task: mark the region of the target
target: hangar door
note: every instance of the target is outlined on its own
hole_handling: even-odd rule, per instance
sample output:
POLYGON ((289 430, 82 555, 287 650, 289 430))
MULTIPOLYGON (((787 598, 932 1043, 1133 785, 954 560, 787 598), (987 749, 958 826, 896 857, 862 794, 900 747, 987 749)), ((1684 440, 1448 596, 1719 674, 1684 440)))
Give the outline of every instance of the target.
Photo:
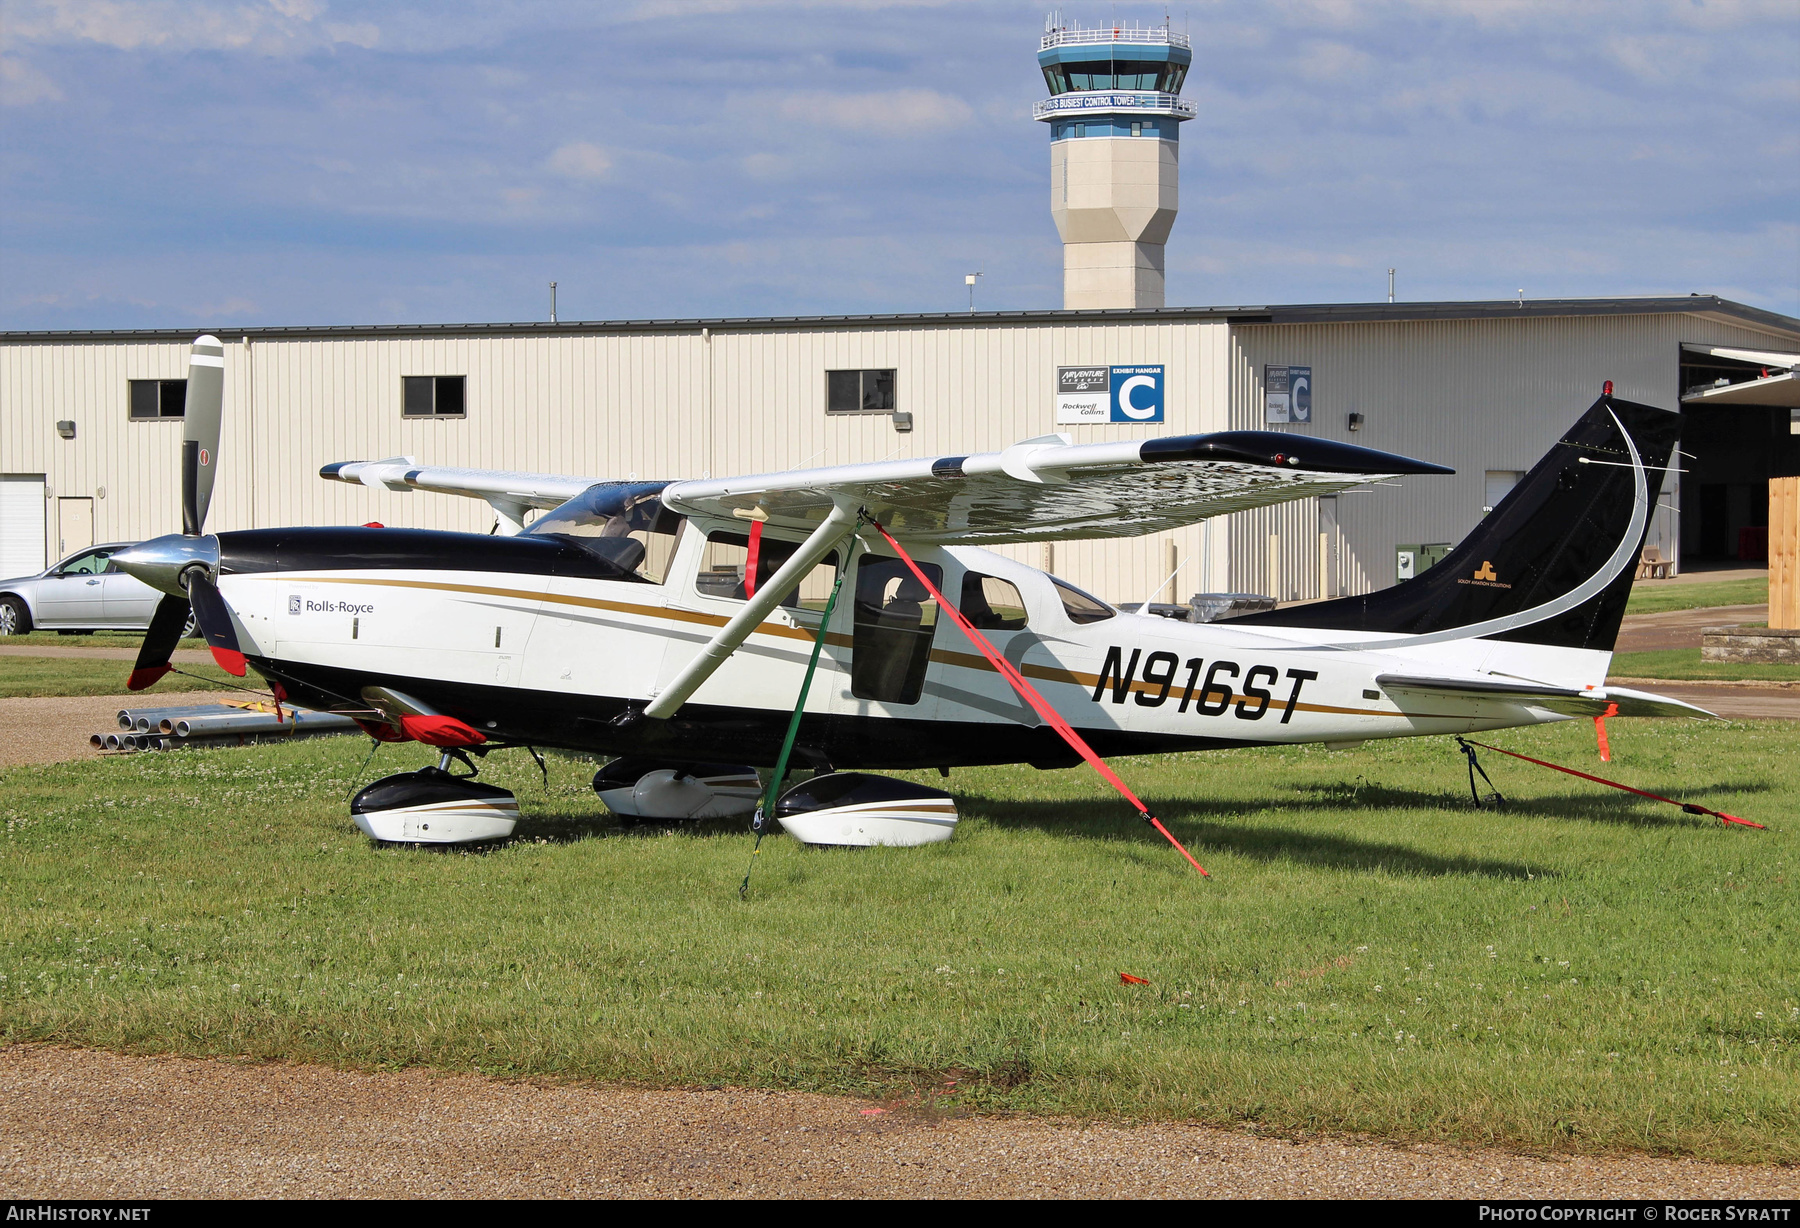
POLYGON ((0 580, 38 573, 46 566, 45 550, 46 526, 45 477, 41 475, 0 475, 0 580))
POLYGON ((1681 398, 1683 467, 1688 470, 1681 483, 1681 552, 1683 560, 1759 565, 1767 558, 1768 479, 1800 475, 1800 378, 1793 373, 1800 354, 1692 344, 1683 345, 1681 398))

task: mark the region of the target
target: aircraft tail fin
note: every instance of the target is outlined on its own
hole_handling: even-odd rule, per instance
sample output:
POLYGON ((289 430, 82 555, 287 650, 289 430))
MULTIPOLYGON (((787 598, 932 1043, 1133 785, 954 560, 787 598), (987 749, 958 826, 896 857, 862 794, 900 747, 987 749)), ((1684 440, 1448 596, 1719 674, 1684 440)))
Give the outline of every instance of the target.
POLYGON ((1679 414, 1602 395, 1483 521, 1445 558, 1418 577, 1374 593, 1235 618, 1231 623, 1390 633, 1410 644, 1474 638, 1610 651, 1615 643, 1657 496, 1679 436, 1679 414))

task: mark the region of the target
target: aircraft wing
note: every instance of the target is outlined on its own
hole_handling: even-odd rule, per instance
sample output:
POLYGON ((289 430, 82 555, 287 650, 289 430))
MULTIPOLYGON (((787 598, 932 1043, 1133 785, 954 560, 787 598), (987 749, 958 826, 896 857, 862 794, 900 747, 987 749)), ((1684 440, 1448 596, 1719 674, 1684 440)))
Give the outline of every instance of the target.
POLYGON ((1074 538, 1130 537, 1157 532, 1227 513, 1318 495, 1404 474, 1448 474, 1448 468, 1383 452, 1291 433, 1235 431, 1106 443, 1072 444, 1066 435, 1041 436, 998 451, 672 483, 663 493, 663 501, 678 513, 751 516, 756 512, 785 527, 811 529, 839 502, 868 510, 898 537, 922 543, 998 544, 1074 538))
POLYGON ((1376 677, 1377 684, 1393 692, 1414 692, 1526 703, 1572 716, 1604 716, 1616 704, 1614 715, 1633 717, 1684 717, 1719 719, 1714 713, 1679 700, 1620 687, 1597 687, 1591 690, 1555 687, 1502 678, 1456 678, 1383 674, 1376 677))
POLYGON ((413 457, 395 457, 377 461, 329 463, 320 469, 321 478, 401 492, 419 490, 460 495, 528 508, 549 509, 557 506, 604 479, 537 473, 422 466, 413 457))

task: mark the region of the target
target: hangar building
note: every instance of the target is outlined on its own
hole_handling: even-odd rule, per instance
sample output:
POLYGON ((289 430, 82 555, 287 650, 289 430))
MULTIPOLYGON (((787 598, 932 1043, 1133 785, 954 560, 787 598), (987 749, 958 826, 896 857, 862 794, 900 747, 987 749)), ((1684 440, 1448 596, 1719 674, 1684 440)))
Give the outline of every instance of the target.
MULTIPOLYGON (((1020 555, 1112 600, 1182 600, 1195 591, 1259 592, 1289 600, 1367 591, 1396 582, 1408 546, 1416 568, 1462 537, 1612 379, 1617 395, 1683 412, 1687 471, 1662 497, 1650 541, 1666 558, 1733 557, 1758 548, 1769 476, 1800 473, 1800 438, 1790 421, 1795 377, 1768 364, 1800 352, 1800 321, 1709 296, 1673 298, 1050 311, 940 315, 214 330, 228 342, 221 472, 209 528, 364 522, 488 531, 497 518, 475 500, 345 486, 316 476, 327 462, 409 456, 427 464, 653 479, 716 475, 987 450, 1058 430, 1080 441, 1255 428, 1358 443, 1454 466, 1458 473, 1251 512, 1139 541, 1019 547, 1020 555)), ((190 331, 0 334, 0 576, 35 570, 92 542, 139 539, 179 530, 180 419, 190 331)))
POLYGON ((1186 37, 1168 27, 1082 29, 1049 23, 1037 60, 1050 96, 1032 109, 1050 137, 1050 208, 1065 250, 1064 310, 959 314, 0 334, 0 578, 32 572, 94 542, 134 540, 179 530, 179 441, 188 343, 202 330, 226 340, 226 401, 212 529, 360 522, 487 531, 497 517, 473 500, 345 486, 317 478, 325 463, 407 456, 426 464, 646 479, 706 476, 990 450, 1054 431, 1086 441, 1254 428, 1349 441, 1454 466, 1459 472, 1245 513, 1139 541, 1021 546, 1016 553, 1114 601, 1181 600, 1193 592, 1257 592, 1290 601, 1363 592, 1422 569, 1463 536, 1602 391, 1683 412, 1687 472, 1663 492, 1649 544, 1663 560, 1757 557, 1769 476, 1800 474, 1795 365, 1800 321, 1713 297, 1165 308, 1163 255, 1177 216, 1179 127, 1196 109, 1179 95, 1192 57, 1186 37))

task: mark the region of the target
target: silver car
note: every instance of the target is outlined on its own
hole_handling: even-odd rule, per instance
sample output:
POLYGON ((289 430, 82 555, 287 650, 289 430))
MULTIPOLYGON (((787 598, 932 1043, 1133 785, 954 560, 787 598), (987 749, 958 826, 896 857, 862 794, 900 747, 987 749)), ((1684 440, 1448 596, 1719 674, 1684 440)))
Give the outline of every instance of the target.
MULTIPOLYGON (((112 543, 83 549, 37 575, 0 581, 0 636, 25 634, 35 629, 73 632, 147 629, 162 594, 115 567, 110 556, 136 543, 112 543)), ((191 613, 182 633, 185 638, 198 633, 191 613)))

